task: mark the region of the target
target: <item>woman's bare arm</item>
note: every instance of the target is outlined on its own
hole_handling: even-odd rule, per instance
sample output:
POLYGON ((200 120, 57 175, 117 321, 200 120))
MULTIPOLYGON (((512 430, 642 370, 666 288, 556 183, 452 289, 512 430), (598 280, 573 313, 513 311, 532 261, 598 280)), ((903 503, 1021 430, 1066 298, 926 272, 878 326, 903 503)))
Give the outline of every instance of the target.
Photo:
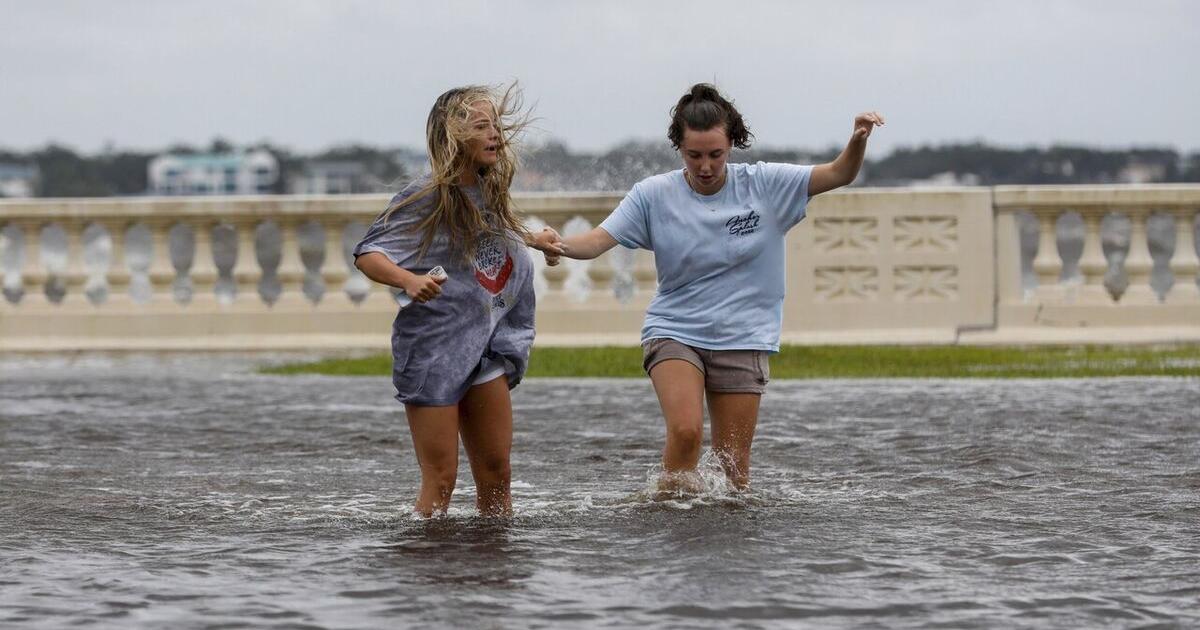
POLYGON ((864 158, 868 138, 875 125, 884 125, 884 118, 876 112, 866 112, 856 116, 852 136, 846 147, 833 162, 814 166, 810 177, 808 193, 810 197, 852 183, 860 171, 864 158))
POLYGON ((616 240, 603 228, 597 227, 588 232, 564 238, 561 242, 562 255, 576 259, 594 259, 618 244, 616 240))
POLYGON ((395 264, 383 254, 379 252, 368 252, 358 256, 355 260, 355 266, 373 281, 404 290, 406 294, 416 302, 423 303, 440 295, 441 291, 441 283, 445 281, 444 277, 438 278, 415 274, 395 264))

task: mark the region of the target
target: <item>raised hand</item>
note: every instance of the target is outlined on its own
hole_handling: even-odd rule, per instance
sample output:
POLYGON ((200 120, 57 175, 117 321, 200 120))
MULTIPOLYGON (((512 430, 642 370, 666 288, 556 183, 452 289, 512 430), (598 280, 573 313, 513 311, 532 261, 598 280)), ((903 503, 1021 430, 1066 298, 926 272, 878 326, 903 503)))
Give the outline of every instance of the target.
POLYGON ((875 125, 881 126, 885 124, 884 119, 878 112, 871 111, 862 113, 856 116, 854 120, 854 124, 853 135, 855 139, 865 139, 869 137, 875 125))

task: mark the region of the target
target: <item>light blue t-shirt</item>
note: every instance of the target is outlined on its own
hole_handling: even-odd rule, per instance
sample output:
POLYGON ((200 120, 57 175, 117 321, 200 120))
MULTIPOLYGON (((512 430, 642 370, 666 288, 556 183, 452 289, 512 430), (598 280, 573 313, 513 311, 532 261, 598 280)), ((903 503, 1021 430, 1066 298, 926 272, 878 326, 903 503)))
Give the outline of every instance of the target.
POLYGON ((726 184, 712 196, 698 195, 687 183, 682 169, 648 178, 636 184, 610 216, 599 225, 623 246, 654 251, 657 270, 658 290, 647 310, 641 339, 670 338, 692 346, 714 350, 751 349, 778 352, 785 284, 785 233, 805 217, 811 166, 759 162, 755 164, 727 164, 726 184))

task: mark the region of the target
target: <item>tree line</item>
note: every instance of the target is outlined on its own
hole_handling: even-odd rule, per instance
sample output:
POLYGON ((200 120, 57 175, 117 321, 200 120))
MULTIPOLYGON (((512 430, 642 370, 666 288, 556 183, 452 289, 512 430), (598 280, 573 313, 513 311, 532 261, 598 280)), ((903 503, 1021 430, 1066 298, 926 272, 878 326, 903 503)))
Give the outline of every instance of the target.
MULTIPOLYGON (((1076 146, 1012 148, 978 142, 901 147, 865 163, 857 186, 902 185, 933 178, 985 185, 1016 184, 1087 184, 1126 181, 1132 177, 1151 182, 1200 182, 1200 151, 1185 155, 1171 148, 1102 149, 1076 146)), ((0 150, 0 165, 36 166, 37 172, 36 195, 43 197, 95 197, 140 195, 148 189, 147 168, 149 161, 159 154, 227 153, 250 148, 269 150, 279 162, 281 175, 272 192, 285 193, 292 178, 302 176, 306 163, 317 161, 359 162, 385 190, 420 172, 421 152, 410 148, 382 148, 348 144, 308 155, 266 143, 240 147, 218 138, 205 147, 176 145, 154 152, 108 150, 90 156, 55 144, 27 152, 0 150)), ((602 152, 573 152, 565 143, 551 140, 521 147, 522 165, 514 189, 534 191, 569 190, 624 190, 649 174, 680 168, 680 159, 665 142, 629 141, 602 152)), ((755 147, 747 151, 734 151, 732 161, 780 161, 796 163, 816 163, 831 160, 839 149, 811 150, 755 147)))

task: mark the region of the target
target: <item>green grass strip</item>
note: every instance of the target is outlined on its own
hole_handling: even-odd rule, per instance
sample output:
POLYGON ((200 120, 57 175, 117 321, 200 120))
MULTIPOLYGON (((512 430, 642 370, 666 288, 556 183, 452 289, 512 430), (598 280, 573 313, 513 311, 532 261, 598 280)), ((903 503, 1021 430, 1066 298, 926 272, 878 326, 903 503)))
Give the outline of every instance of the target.
MULTIPOLYGON (((784 346, 780 353, 771 357, 771 375, 773 379, 852 378, 1052 378, 1153 376, 1200 377, 1200 344, 1149 346, 1031 346, 1027 347, 925 346, 784 346)), ((642 377, 640 347, 535 347, 530 360, 529 377, 642 377)), ((263 372, 275 374, 316 374, 358 376, 381 376, 391 374, 391 358, 387 354, 363 358, 326 360, 267 368, 263 372)))

